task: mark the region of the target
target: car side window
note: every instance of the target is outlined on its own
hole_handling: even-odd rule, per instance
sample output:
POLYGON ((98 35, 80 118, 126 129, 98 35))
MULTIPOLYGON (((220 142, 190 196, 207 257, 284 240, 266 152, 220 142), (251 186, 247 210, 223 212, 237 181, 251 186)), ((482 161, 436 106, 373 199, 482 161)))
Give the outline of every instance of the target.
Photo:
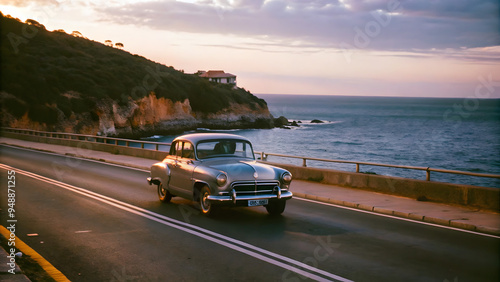
POLYGON ((188 142, 184 142, 182 154, 182 157, 185 158, 194 159, 194 148, 192 144, 188 142))
POLYGON ((174 142, 176 143, 171 144, 170 151, 169 150, 169 155, 175 156, 176 155, 176 151, 177 143, 179 142, 174 142))
POLYGON ((183 142, 177 142, 176 145, 176 156, 181 157, 182 157, 182 146, 183 142))

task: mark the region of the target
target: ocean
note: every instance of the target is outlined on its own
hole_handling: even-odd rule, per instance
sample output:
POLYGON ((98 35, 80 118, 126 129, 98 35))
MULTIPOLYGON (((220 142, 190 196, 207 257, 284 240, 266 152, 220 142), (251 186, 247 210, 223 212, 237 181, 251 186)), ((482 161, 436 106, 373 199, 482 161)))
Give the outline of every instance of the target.
MULTIPOLYGON (((300 127, 265 129, 222 131, 245 136, 253 142, 255 151, 319 158, 426 167, 482 173, 500 174, 500 99, 420 98, 294 95, 256 95, 266 100, 274 117, 285 116, 290 121, 297 121, 300 127), (314 119, 323 121, 323 123, 310 123, 314 119)), ((430 180, 500 188, 500 179, 474 177, 432 172, 430 180)), ((360 171, 370 173, 419 179, 425 179, 426 173, 422 171, 361 165, 360 171)), ((355 165, 308 161, 308 167, 323 167, 348 171, 355 171, 355 165)), ((281 158, 270 156, 269 161, 302 165, 302 160, 281 158)), ((171 142, 175 136, 157 136, 154 141, 171 142)), ((213 132, 201 128, 199 132, 213 132)))

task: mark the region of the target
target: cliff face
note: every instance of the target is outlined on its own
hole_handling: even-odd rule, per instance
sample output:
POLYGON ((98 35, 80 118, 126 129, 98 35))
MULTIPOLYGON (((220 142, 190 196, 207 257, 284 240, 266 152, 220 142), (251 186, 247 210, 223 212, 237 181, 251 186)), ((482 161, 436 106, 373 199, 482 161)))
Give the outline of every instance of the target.
POLYGON ((109 134, 118 135, 143 135, 169 133, 194 129, 198 127, 221 128, 225 129, 238 128, 268 128, 272 127, 272 116, 267 107, 262 107, 257 104, 252 105, 244 104, 230 103, 230 106, 216 113, 207 114, 193 111, 189 100, 180 101, 174 102, 165 98, 158 98, 153 94, 151 94, 136 101, 130 100, 127 105, 120 106, 115 102, 99 115, 99 133, 107 135, 109 134))
POLYGON ((129 134, 142 131, 150 131, 164 122, 179 120, 194 122, 195 120, 191 113, 191 108, 187 99, 182 102, 179 101, 175 102, 165 98, 158 98, 153 94, 134 101, 130 99, 126 105, 120 105, 114 101, 108 101, 102 104, 98 113, 99 119, 98 127, 99 133, 104 135, 129 134))
POLYGON ((83 113, 74 113, 68 118, 54 105, 50 106, 58 112, 57 122, 51 125, 31 120, 27 113, 18 119, 4 110, 3 126, 18 128, 26 128, 44 131, 59 131, 94 135, 141 136, 176 133, 203 127, 222 129, 245 128, 269 128, 273 126, 273 118, 268 109, 258 104, 244 104, 230 103, 230 106, 216 113, 205 113, 192 111, 189 99, 174 102, 166 98, 158 98, 153 93, 145 97, 135 100, 130 99, 125 105, 121 105, 115 101, 109 99, 96 102, 95 115, 89 112, 83 113))

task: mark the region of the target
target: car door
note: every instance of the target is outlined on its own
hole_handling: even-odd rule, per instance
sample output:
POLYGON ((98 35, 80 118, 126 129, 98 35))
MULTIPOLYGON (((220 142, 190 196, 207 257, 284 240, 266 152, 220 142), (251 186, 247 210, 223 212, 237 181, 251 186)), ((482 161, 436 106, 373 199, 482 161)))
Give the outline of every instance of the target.
POLYGON ((176 158, 171 168, 171 174, 169 186, 176 190, 176 193, 181 194, 185 197, 190 198, 192 195, 193 183, 192 176, 195 166, 194 151, 194 147, 191 142, 185 141, 180 141, 175 144, 176 146, 176 158))

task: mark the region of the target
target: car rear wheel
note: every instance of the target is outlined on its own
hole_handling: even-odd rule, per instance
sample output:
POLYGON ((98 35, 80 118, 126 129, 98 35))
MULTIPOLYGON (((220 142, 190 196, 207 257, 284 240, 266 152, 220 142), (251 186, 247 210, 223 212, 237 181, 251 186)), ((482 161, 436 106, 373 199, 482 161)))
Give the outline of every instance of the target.
POLYGON ((270 201, 268 205, 265 206, 267 211, 270 215, 275 216, 282 214, 284 212, 286 205, 286 200, 276 200, 274 201, 270 201))
POLYGON ((170 202, 172 198, 172 196, 168 190, 164 187, 162 183, 161 182, 158 186, 158 196, 160 201, 166 203, 170 202))
POLYGON ((199 204, 201 212, 206 215, 209 215, 214 213, 214 209, 215 209, 214 205, 208 200, 208 196, 211 194, 210 190, 208 186, 205 186, 201 188, 199 195, 199 204))

